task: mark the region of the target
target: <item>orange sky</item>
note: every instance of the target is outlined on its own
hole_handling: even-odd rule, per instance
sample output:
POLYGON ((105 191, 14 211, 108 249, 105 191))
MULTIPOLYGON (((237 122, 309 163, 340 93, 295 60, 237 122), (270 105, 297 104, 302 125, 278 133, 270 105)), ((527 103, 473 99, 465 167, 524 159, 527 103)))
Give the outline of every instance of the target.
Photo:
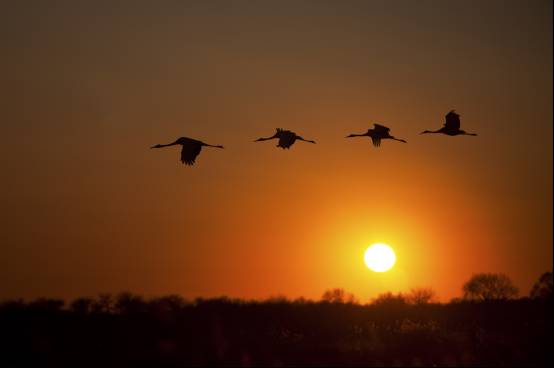
POLYGON ((436 1, 125 1, 116 2, 30 1, 3 5, 0 17, 2 57, 0 61, 2 146, 0 298, 49 296, 66 298, 127 290, 148 296, 178 293, 187 297, 228 295, 232 297, 261 298, 276 296, 319 298, 326 288, 343 287, 364 302, 384 291, 400 291, 431 285, 443 301, 461 295, 461 286, 474 272, 505 272, 525 294, 542 272, 552 269, 552 1, 436 1), (171 142, 182 135, 226 146, 225 150, 204 150, 193 168, 180 165, 178 147, 149 151, 151 144, 171 142), (363 251, 373 242, 389 243, 398 253, 394 270, 381 275, 368 270, 363 263, 363 251), (423 129, 438 129, 450 108, 461 114, 462 129, 478 132, 479 137, 418 136, 423 129), (383 123, 409 144, 386 141, 376 150, 367 139, 345 140, 346 134, 364 132, 374 121, 383 123), (276 149, 274 142, 252 143, 255 138, 272 134, 276 126, 290 129, 318 144, 297 143, 289 150, 276 149))

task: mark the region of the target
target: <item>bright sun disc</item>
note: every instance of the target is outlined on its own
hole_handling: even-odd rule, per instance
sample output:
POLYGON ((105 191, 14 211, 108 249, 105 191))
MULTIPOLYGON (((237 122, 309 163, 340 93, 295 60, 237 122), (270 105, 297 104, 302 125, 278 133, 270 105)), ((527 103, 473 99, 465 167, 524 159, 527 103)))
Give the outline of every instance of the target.
POLYGON ((377 243, 370 246, 366 251, 364 257, 365 263, 367 267, 373 271, 378 272, 383 272, 387 271, 393 267, 396 261, 396 256, 394 252, 390 246, 381 243, 377 243))

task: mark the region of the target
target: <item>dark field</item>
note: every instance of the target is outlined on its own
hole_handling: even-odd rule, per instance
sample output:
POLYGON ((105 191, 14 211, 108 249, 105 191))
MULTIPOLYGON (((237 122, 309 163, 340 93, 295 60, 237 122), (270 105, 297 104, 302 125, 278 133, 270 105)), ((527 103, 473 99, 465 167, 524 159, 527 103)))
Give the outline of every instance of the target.
POLYGON ((262 302, 247 302, 222 298, 188 302, 176 296, 147 300, 128 294, 123 294, 113 299, 105 295, 95 299, 80 299, 65 307, 63 301, 42 299, 32 302, 5 302, 0 305, 0 367, 36 366, 116 366, 255 365, 387 365, 398 366, 435 365, 550 365, 552 361, 552 301, 525 299, 505 301, 412 305, 393 299, 378 304, 362 305, 349 303, 273 300, 262 302))

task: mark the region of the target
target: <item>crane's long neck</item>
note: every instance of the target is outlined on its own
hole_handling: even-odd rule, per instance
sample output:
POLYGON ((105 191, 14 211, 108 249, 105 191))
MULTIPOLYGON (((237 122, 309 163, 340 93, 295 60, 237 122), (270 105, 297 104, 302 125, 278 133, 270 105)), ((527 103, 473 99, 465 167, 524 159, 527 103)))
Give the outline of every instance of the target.
POLYGON ((255 142, 260 141, 265 141, 277 138, 277 136, 275 135, 270 137, 264 138, 265 137, 259 138, 256 140, 255 141, 255 142))
POLYGON ((426 130, 419 134, 430 134, 441 133, 441 130, 440 129, 435 131, 426 130))
POLYGON ((361 134, 351 134, 346 137, 346 138, 355 137, 359 137, 368 136, 368 133, 365 133, 361 134))
POLYGON ((161 148, 175 145, 179 144, 176 140, 175 142, 167 144, 158 144, 154 146, 150 147, 153 148, 161 148))
POLYGON ((407 143, 407 141, 403 139, 399 139, 392 136, 389 138, 391 139, 405 143, 407 143))

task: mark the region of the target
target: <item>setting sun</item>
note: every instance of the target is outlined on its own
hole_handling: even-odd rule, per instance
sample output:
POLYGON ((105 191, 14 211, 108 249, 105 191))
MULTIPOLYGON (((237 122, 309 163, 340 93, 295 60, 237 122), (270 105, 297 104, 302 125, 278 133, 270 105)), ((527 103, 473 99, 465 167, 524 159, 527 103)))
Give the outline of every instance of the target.
POLYGON ((390 270, 394 265, 396 261, 396 256, 392 248, 385 244, 377 243, 370 246, 366 251, 364 256, 364 260, 367 267, 373 271, 378 272, 384 272, 390 270))

